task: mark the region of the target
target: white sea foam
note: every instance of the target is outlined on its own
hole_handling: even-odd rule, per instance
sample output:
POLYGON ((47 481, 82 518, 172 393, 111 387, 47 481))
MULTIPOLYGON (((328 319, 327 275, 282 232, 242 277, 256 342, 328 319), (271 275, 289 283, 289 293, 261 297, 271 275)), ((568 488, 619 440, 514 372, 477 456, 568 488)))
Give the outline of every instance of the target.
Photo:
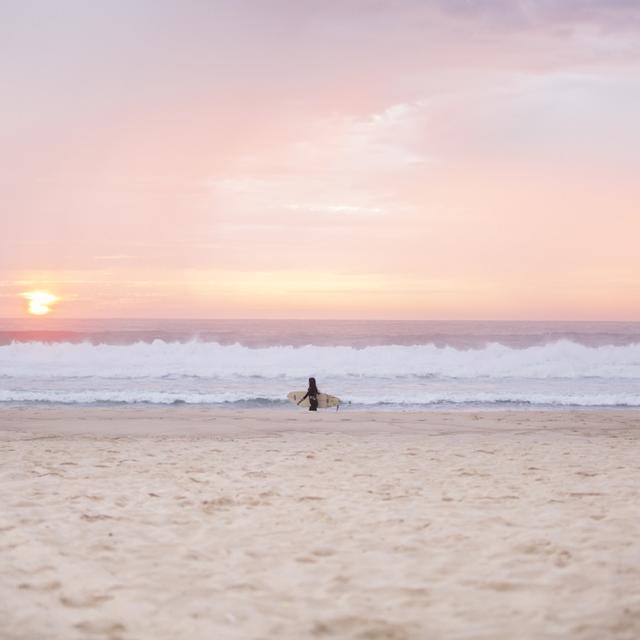
POLYGON ((256 348, 200 341, 168 342, 157 340, 124 345, 23 342, 0 346, 0 402, 123 403, 169 404, 179 402, 194 404, 246 403, 252 406, 285 404, 286 392, 304 385, 309 374, 317 376, 322 389, 358 406, 423 406, 479 404, 493 406, 504 403, 562 406, 640 406, 640 344, 595 347, 564 340, 545 345, 516 348, 494 343, 473 350, 427 344, 412 346, 370 346, 362 348, 343 346, 276 346, 256 348))
POLYGON ((244 377, 279 378, 304 378, 313 372, 316 376, 390 378, 408 377, 483 378, 577 379, 590 378, 640 379, 640 344, 591 347, 564 340, 545 345, 518 349, 494 343, 479 349, 464 350, 431 345, 350 347, 306 346, 302 347, 278 346, 259 348, 194 341, 186 343, 157 341, 124 345, 49 343, 14 343, 0 347, 0 376, 11 378, 66 378, 81 377, 127 379, 147 378, 153 379, 189 376, 216 379, 244 377))
MULTIPOLYGON (((501 405, 505 404, 551 406, 616 407, 640 407, 640 393, 603 393, 595 395, 577 393, 568 395, 558 393, 494 392, 454 392, 448 393, 413 393, 409 395, 380 394, 366 395, 350 395, 344 404, 367 407, 392 406, 475 405, 501 405)), ((214 404, 243 403, 249 405, 267 405, 286 404, 283 394, 270 393, 265 396, 255 397, 250 394, 229 392, 211 393, 196 393, 161 391, 125 390, 60 391, 50 390, 32 391, 0 390, 0 403, 31 403, 35 402, 73 404, 115 403, 130 404, 142 403, 155 404, 214 404)))

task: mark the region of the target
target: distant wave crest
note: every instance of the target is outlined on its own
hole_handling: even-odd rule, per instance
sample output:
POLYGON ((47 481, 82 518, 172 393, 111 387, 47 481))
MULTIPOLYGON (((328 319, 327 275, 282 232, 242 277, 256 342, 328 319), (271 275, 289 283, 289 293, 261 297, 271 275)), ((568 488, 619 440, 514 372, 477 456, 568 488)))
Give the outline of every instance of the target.
POLYGON ((260 348, 195 341, 185 343, 157 340, 127 345, 114 345, 82 343, 16 343, 0 346, 0 376, 11 378, 77 378, 81 377, 125 379, 187 377, 196 377, 217 379, 251 377, 305 379, 311 371, 317 376, 382 378, 429 377, 470 379, 477 378, 527 378, 538 379, 557 378, 570 379, 595 378, 640 379, 640 344, 592 347, 565 340, 545 345, 518 349, 495 343, 476 349, 465 350, 432 345, 400 346, 371 346, 360 349, 340 346, 277 346, 260 348))

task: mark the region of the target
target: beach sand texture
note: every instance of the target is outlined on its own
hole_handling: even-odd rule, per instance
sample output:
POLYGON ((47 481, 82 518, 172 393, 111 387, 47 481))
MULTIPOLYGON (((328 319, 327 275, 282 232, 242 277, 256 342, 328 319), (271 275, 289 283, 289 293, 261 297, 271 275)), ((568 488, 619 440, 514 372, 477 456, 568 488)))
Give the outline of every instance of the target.
POLYGON ((629 411, 433 413, 264 411, 193 408, 42 408, 3 409, 0 413, 0 631, 1 640, 150 639, 260 639, 349 638, 365 640, 512 639, 577 638, 595 640, 640 638, 640 412, 629 411))

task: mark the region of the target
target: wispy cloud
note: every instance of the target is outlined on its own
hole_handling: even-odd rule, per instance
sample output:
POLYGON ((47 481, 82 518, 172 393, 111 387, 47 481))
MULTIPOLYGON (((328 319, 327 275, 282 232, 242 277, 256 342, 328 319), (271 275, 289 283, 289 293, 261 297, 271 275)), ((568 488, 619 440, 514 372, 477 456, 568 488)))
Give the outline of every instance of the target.
POLYGON ((309 203, 305 204, 296 203, 284 205, 284 209, 294 212, 313 213, 341 214, 354 215, 379 215, 385 213, 384 209, 380 207, 367 207, 355 205, 339 204, 328 204, 326 205, 309 203))
POLYGON ((495 24, 520 28, 527 26, 552 25, 574 25, 588 23, 599 26, 602 30, 621 29, 632 29, 640 26, 640 7, 635 0, 438 0, 437 4, 444 12, 461 18, 490 20, 495 24))
POLYGON ((427 103, 417 102, 393 104, 381 110, 360 116, 333 116, 313 122, 301 136, 279 151, 278 171, 271 169, 273 158, 271 153, 262 156, 255 154, 241 163, 242 174, 209 179, 207 184, 222 216, 243 214, 264 215, 274 211, 332 216, 377 216, 408 209, 409 205, 394 193, 393 182, 399 175, 404 182, 412 175, 428 170, 435 160, 424 153, 422 135, 427 103))

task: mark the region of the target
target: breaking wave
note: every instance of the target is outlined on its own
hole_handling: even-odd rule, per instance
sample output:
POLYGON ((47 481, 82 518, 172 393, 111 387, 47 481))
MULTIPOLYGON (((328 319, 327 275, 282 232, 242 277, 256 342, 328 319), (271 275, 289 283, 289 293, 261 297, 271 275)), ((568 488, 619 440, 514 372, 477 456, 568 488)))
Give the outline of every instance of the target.
POLYGON ((229 378, 306 378, 311 372, 321 377, 423 378, 489 378, 570 379, 595 378, 640 379, 640 344, 592 347, 565 340, 549 344, 518 349, 495 343, 476 349, 466 350, 432 345, 348 347, 344 346, 277 346, 260 348, 195 341, 185 343, 157 340, 127 345, 114 345, 83 343, 16 343, 0 346, 0 376, 12 378, 77 378, 82 377, 124 379, 146 378, 151 379, 189 377, 220 379, 229 378))

